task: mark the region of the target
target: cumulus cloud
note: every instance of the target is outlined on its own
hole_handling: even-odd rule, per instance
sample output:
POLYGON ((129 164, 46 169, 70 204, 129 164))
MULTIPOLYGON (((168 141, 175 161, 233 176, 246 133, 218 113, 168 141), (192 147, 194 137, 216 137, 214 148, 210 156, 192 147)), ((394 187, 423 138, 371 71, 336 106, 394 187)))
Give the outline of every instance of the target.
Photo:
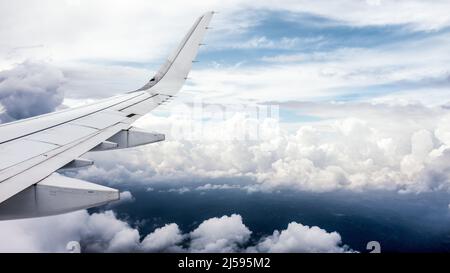
POLYGON ((120 200, 124 201, 125 202, 133 202, 134 200, 134 198, 131 193, 132 192, 126 191, 120 193, 120 200))
POLYGON ((347 246, 341 246, 341 239, 339 234, 335 232, 329 233, 317 227, 308 227, 294 222, 289 224, 288 228, 280 232, 275 231, 273 235, 263 238, 256 246, 245 247, 248 243, 252 232, 243 224, 241 216, 236 214, 229 216, 216 217, 205 220, 196 229, 189 233, 183 233, 175 223, 167 224, 146 235, 142 240, 139 231, 132 227, 128 223, 117 218, 112 211, 108 211, 89 215, 86 211, 78 211, 73 213, 42 218, 16 220, 0 222, 0 252, 65 252, 68 242, 77 241, 81 244, 81 252, 243 252, 247 251, 278 252, 343 252, 349 250, 347 246))
POLYGON ((135 200, 134 196, 132 195, 130 191, 122 191, 124 192, 120 192, 120 199, 116 201, 114 201, 108 204, 107 207, 110 208, 116 207, 116 206, 132 202, 136 201, 135 200))
POLYGON ((148 252, 180 252, 184 251, 180 245, 186 236, 186 235, 181 232, 177 224, 171 223, 157 229, 145 237, 141 244, 142 250, 148 252))
POLYGON ((275 230, 273 234, 264 238, 254 247, 249 248, 249 251, 279 253, 293 252, 298 253, 321 253, 330 252, 335 253, 351 251, 347 246, 341 246, 341 236, 336 232, 327 233, 329 232, 316 226, 310 227, 295 222, 291 222, 286 229, 281 231, 275 230))
MULTIPOLYGON (((241 188, 252 191, 259 190, 293 189, 320 192, 343 189, 355 191, 370 190, 388 190, 402 192, 420 192, 450 189, 450 180, 445 163, 450 155, 450 142, 447 135, 449 114, 447 109, 440 107, 412 106, 400 106, 360 104, 355 107, 343 105, 334 107, 327 102, 320 106, 310 107, 311 112, 326 115, 325 110, 330 109, 329 115, 333 115, 315 122, 305 123, 282 129, 269 124, 259 127, 260 138, 252 139, 220 139, 220 133, 216 139, 209 139, 203 136, 201 130, 193 139, 185 139, 170 128, 190 123, 175 117, 158 117, 150 115, 140 125, 167 133, 167 141, 135 149, 131 151, 120 151, 121 157, 111 156, 116 151, 93 155, 98 165, 73 174, 87 180, 102 181, 112 184, 130 181, 145 183, 149 185, 163 181, 176 184, 178 180, 183 182, 179 187, 180 191, 199 189, 219 188, 224 182, 212 183, 213 179, 227 179, 241 188), (107 182, 102 177, 107 173, 109 178, 107 182)), ((196 121, 190 121, 194 125, 204 126, 204 132, 236 132, 236 130, 227 130, 230 122, 237 125, 245 124, 248 118, 244 116, 239 116, 229 120, 210 125, 196 121)))
POLYGON ((237 252, 245 242, 247 242, 252 232, 243 224, 241 215, 234 214, 230 216, 224 216, 220 218, 213 218, 206 220, 196 229, 190 233, 191 242, 190 243, 190 250, 193 252, 237 252))
POLYGON ((60 70, 48 64, 40 62, 24 62, 9 70, 0 71, 0 101, 7 115, 13 119, 20 119, 29 117, 54 111, 62 102, 64 96, 60 88, 64 80, 64 75, 60 70))
POLYGON ((65 252, 66 244, 72 241, 79 241, 82 246, 82 251, 117 251, 133 249, 133 242, 139 241, 139 234, 126 223, 117 219, 111 210, 104 213, 97 213, 90 215, 85 211, 77 211, 77 212, 61 215, 42 218, 25 219, 0 222, 0 252, 65 252))

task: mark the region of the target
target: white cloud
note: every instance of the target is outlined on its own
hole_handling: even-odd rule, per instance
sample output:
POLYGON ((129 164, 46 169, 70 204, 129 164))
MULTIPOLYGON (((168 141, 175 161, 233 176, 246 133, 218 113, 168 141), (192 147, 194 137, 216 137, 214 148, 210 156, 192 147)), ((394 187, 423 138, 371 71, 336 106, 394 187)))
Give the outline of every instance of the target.
POLYGON ((173 223, 172 224, 168 224, 160 228, 158 228, 154 231, 146 236, 142 242, 141 246, 143 251, 150 252, 179 252, 184 251, 180 245, 186 236, 180 230, 177 224, 173 223))
MULTIPOLYGON (((79 241, 85 246, 85 250, 91 252, 123 252, 137 249, 139 238, 139 232, 128 225, 127 223, 117 219, 112 211, 107 211, 104 213, 95 213, 91 215, 84 212, 83 221, 77 222, 74 221, 67 216, 68 222, 72 225, 71 229, 79 232, 79 241), (86 244, 82 242, 86 240, 86 244)), ((44 223, 46 219, 41 221, 44 223)), ((56 215, 54 219, 58 218, 56 215)))
MULTIPOLYGON (((290 104, 291 109, 305 109, 309 113, 328 118, 317 122, 297 123, 290 130, 276 128, 272 126, 261 126, 259 132, 263 137, 252 139, 210 139, 202 137, 202 132, 197 132, 193 139, 185 139, 171 128, 181 124, 184 126, 190 122, 171 116, 166 118, 150 115, 140 125, 167 134, 166 141, 134 149, 92 154, 97 163, 94 167, 81 170, 75 175, 87 180, 100 181, 113 184, 131 181, 152 185, 163 181, 175 189, 182 191, 197 189, 217 188, 224 184, 223 180, 218 184, 210 179, 229 179, 230 185, 236 185, 249 191, 260 190, 294 189, 319 192, 343 189, 355 191, 372 190, 384 190, 418 192, 438 190, 450 190, 450 178, 444 163, 450 155, 447 133, 449 111, 441 107, 428 107, 421 105, 394 106, 383 104, 354 103, 342 104, 320 103, 290 104), (108 173, 108 182, 103 178, 108 173), (120 153, 120 157, 109 154, 120 153)), ((204 126, 204 131, 227 132, 226 127, 220 127, 227 123, 245 124, 247 117, 239 116, 227 121, 214 123, 211 127, 206 123, 190 120, 195 125, 204 126)))
POLYGON ((169 189, 168 192, 174 192, 179 194, 183 194, 190 191, 191 190, 187 187, 180 187, 182 188, 177 188, 169 189))
POLYGON ((6 121, 9 119, 20 119, 29 117, 54 111, 62 102, 64 96, 61 87, 65 80, 63 73, 57 68, 45 63, 37 62, 24 62, 9 70, 0 71, 0 101, 7 116, 2 118, 6 121))
POLYGON ((138 242, 139 238, 137 230, 132 229, 128 224, 117 219, 111 211, 89 215, 85 210, 72 213, 42 218, 25 219, 0 222, 0 252, 65 252, 66 244, 72 241, 80 241, 84 251, 111 251, 113 252, 136 249, 132 242, 138 242))
POLYGON ((120 192, 120 199, 116 201, 114 201, 108 204, 107 207, 110 208, 116 207, 116 206, 132 202, 136 201, 135 200, 134 196, 132 195, 130 191, 122 191, 124 192, 120 192))
POLYGON ((434 133, 437 139, 446 145, 450 145, 450 115, 444 115, 440 117, 438 123, 440 125, 436 127, 434 131, 434 133))
POLYGON ((325 252, 336 253, 352 251, 346 246, 341 246, 341 236, 336 232, 327 233, 329 232, 316 226, 310 227, 294 222, 290 222, 286 230, 281 231, 275 230, 273 234, 264 238, 254 247, 249 248, 249 252, 259 252, 282 253, 290 252, 301 253, 327 253, 325 252))
POLYGON ((293 49, 297 47, 301 44, 306 44, 319 41, 324 38, 320 37, 314 39, 310 39, 306 38, 305 39, 301 39, 297 37, 292 38, 288 37, 283 37, 279 39, 275 40, 268 39, 266 36, 259 36, 257 37, 253 37, 248 40, 237 43, 227 44, 223 45, 224 47, 228 47, 242 49, 293 49))
POLYGON ((189 233, 182 233, 177 224, 172 223, 156 229, 151 233, 147 234, 141 242, 139 230, 131 227, 128 223, 116 218, 115 214, 111 211, 89 214, 84 210, 67 214, 41 218, 27 219, 0 222, 0 252, 65 252, 67 244, 72 241, 79 241, 83 252, 210 252, 277 251, 296 252, 299 248, 287 247, 282 250, 279 246, 272 249, 267 248, 269 240, 279 245, 290 236, 297 238, 302 245, 301 250, 315 252, 342 252, 340 237, 336 232, 328 233, 316 227, 291 230, 291 226, 303 226, 294 222, 290 224, 287 230, 281 231, 280 238, 274 239, 278 231, 263 240, 257 245, 247 250, 243 245, 247 243, 252 233, 243 223, 240 215, 235 214, 218 218, 210 218, 201 223, 196 229, 189 233), (187 247, 183 248, 183 242, 187 242, 187 247))
POLYGON ((198 187, 194 189, 197 190, 201 191, 214 190, 223 190, 234 189, 238 189, 241 187, 238 185, 220 184, 212 184, 208 183, 206 184, 198 187))
POLYGON ((190 233, 191 242, 190 243, 190 252, 237 252, 246 241, 250 238, 251 232, 243 223, 241 215, 234 214, 230 216, 223 216, 220 218, 210 218, 199 225, 198 228, 190 233))
POLYGON ((125 202, 133 202, 135 200, 131 193, 132 192, 126 191, 120 193, 120 200, 124 201, 125 202))

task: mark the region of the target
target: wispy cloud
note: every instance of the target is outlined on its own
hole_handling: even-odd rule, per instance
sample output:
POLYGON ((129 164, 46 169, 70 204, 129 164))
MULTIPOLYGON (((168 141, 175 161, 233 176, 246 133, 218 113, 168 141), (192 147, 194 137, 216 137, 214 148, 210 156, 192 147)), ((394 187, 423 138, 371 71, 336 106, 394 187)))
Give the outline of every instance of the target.
POLYGON ((281 50, 297 49, 300 45, 304 45, 319 42, 324 39, 322 37, 310 38, 288 37, 283 37, 279 39, 273 40, 275 39, 269 39, 265 36, 260 36, 258 37, 253 37, 246 41, 241 41, 233 44, 227 45, 225 43, 225 47, 230 47, 236 49, 283 49, 281 50))

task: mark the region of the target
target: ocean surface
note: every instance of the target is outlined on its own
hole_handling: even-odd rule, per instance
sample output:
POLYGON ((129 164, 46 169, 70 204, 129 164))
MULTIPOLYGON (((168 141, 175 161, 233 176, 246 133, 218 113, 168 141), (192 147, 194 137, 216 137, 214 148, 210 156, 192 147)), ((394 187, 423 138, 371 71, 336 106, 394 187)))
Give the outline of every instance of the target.
POLYGON ((368 252, 366 246, 369 241, 378 241, 381 245, 381 252, 450 252, 450 193, 440 192, 413 194, 401 194, 393 192, 367 192, 363 193, 341 192, 328 193, 290 192, 281 191, 270 193, 255 192, 251 193, 238 189, 214 190, 199 191, 193 190, 181 193, 162 188, 155 188, 149 191, 143 186, 122 185, 118 187, 121 191, 128 190, 133 194, 134 201, 120 203, 116 205, 94 209, 90 212, 109 209, 113 209, 119 218, 128 222, 132 226, 139 229, 141 235, 143 236, 168 223, 177 223, 183 232, 191 232, 203 221, 212 217, 219 217, 236 213, 242 216, 244 224, 253 232, 250 243, 256 242, 263 236, 272 234, 275 229, 284 230, 289 223, 294 221, 309 226, 318 226, 330 232, 336 231, 341 235, 343 243, 360 252, 368 252))

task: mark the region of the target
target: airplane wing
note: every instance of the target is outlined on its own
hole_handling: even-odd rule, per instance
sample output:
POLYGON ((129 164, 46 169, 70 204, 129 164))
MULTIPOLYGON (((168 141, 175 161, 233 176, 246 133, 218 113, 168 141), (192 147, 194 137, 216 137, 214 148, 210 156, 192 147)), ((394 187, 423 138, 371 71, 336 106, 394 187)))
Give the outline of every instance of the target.
POLYGON ((119 192, 115 189, 60 175, 56 171, 65 168, 74 168, 94 164, 90 160, 82 158, 83 154, 92 151, 99 151, 132 147, 164 140, 164 135, 145 131, 131 126, 135 121, 171 98, 180 90, 186 79, 212 16, 214 12, 209 12, 199 17, 174 53, 170 56, 151 80, 140 89, 83 106, 64 110, 0 125, 0 220, 53 215, 100 205, 119 199, 119 192))

